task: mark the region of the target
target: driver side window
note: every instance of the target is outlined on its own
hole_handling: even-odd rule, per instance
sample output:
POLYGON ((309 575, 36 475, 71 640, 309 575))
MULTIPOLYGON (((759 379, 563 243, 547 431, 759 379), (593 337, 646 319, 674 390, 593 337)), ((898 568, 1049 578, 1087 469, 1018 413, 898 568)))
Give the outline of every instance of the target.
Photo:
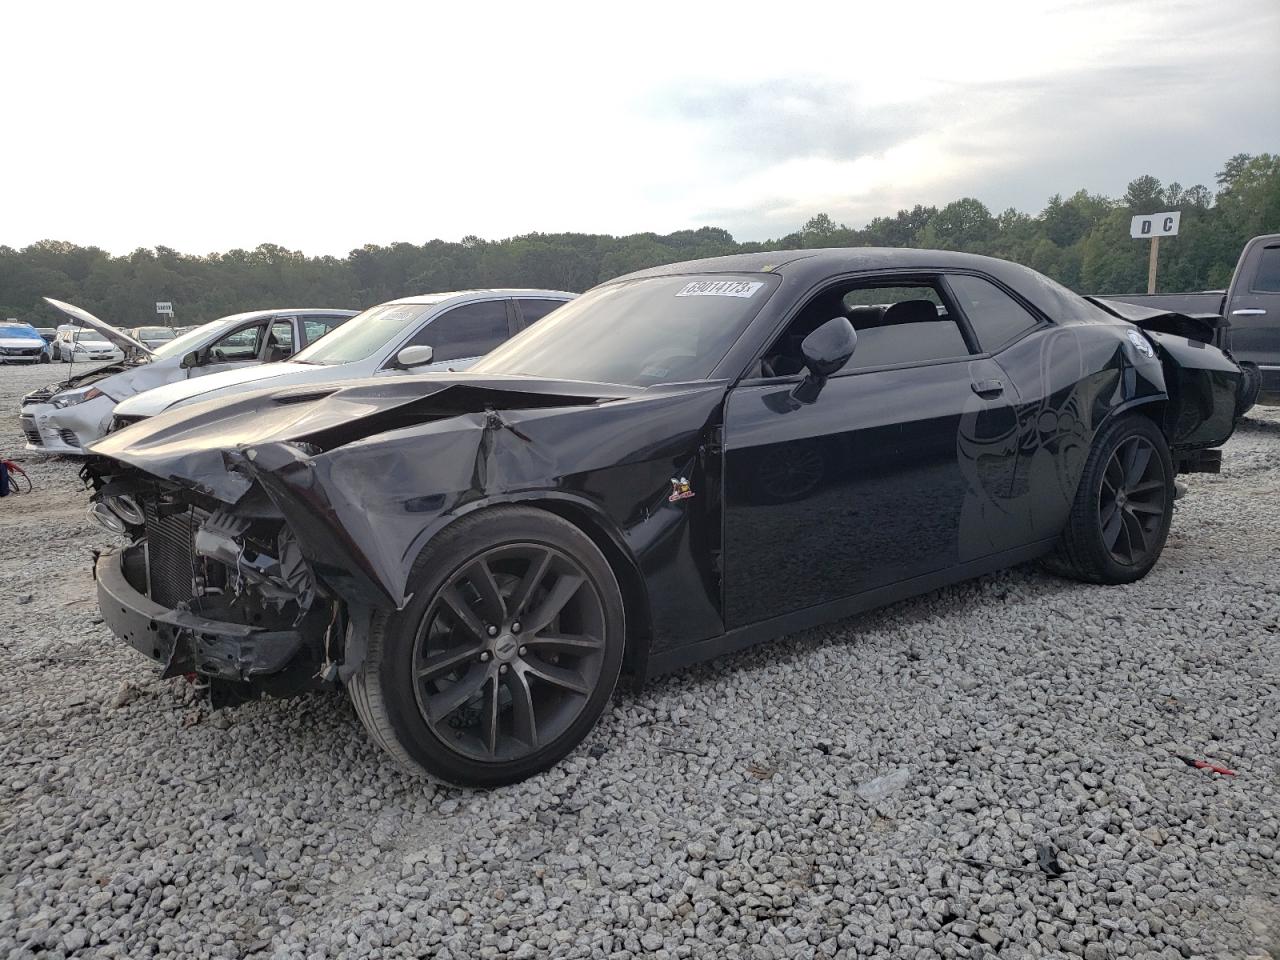
POLYGON ((510 337, 505 300, 492 300, 461 305, 437 317, 411 339, 406 346, 429 345, 433 348, 433 363, 483 356, 510 337))
POLYGON ((814 296, 769 348, 761 363, 761 376, 792 376, 802 373, 805 367, 801 346, 806 335, 837 316, 847 317, 857 333, 857 348, 841 372, 967 357, 971 353, 959 324, 949 310, 937 284, 929 281, 871 284, 865 281, 840 283, 814 296))
POLYGON ((257 360, 265 323, 236 330, 213 343, 209 349, 209 363, 225 362, 248 361, 257 360))

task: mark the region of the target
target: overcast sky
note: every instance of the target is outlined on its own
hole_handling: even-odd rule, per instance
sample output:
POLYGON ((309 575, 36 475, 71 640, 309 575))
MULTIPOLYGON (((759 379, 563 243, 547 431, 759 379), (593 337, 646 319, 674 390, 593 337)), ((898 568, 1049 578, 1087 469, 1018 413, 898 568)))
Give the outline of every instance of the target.
POLYGON ((1117 196, 1138 173, 1207 186, 1229 154, 1280 150, 1280 4, 1275 0, 1018 2, 682 4, 438 4, 233 2, 123 3, 8 3, 0 14, 4 92, 0 114, 0 245, 59 238, 120 253, 159 243, 198 254, 271 242, 312 253, 342 254, 365 243, 508 236, 535 231, 630 233, 721 225, 743 240, 781 236, 820 211, 855 227, 905 206, 976 196, 996 212, 1010 206, 1037 213, 1050 194, 1084 188, 1117 196))

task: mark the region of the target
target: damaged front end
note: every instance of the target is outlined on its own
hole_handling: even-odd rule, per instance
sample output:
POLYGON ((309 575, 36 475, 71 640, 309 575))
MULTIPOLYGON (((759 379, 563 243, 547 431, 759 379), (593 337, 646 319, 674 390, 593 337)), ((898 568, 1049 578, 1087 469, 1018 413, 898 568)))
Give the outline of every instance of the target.
POLYGON ((339 604, 321 594, 294 538, 269 500, 252 492, 232 507, 192 490, 156 479, 107 460, 96 460, 85 467, 85 477, 95 488, 90 513, 105 527, 126 537, 128 545, 98 555, 95 564, 99 606, 106 625, 123 641, 162 665, 164 678, 195 673, 208 679, 214 705, 232 704, 266 695, 289 696, 332 682, 334 671, 325 669, 329 648, 341 629, 339 604))
MULTIPOLYGON (((125 537, 129 545, 97 557, 96 574, 102 616, 117 637, 163 665, 165 676, 195 673, 208 678, 215 703, 225 704, 343 684, 361 663, 371 617, 405 606, 407 573, 426 539, 470 503, 515 489, 554 488, 566 468, 547 457, 550 438, 573 428, 564 419, 628 393, 584 384, 473 381, 465 386, 442 378, 262 392, 174 411, 110 434, 93 444, 82 475, 94 489, 91 512, 105 527, 125 537), (507 420, 537 419, 538 443, 507 420)), ((628 458, 598 438, 583 438, 583 444, 609 463, 628 458)), ((643 433, 631 439, 601 423, 615 443, 646 443, 643 433)))

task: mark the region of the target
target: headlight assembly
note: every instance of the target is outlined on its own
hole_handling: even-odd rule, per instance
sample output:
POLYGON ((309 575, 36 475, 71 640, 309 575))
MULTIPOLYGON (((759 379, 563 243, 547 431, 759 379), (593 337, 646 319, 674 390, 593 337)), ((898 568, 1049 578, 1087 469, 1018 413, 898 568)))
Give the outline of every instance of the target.
POLYGON ((89 388, 84 391, 71 391, 53 396, 51 402, 55 407, 64 408, 76 405, 106 395, 96 388, 89 388))

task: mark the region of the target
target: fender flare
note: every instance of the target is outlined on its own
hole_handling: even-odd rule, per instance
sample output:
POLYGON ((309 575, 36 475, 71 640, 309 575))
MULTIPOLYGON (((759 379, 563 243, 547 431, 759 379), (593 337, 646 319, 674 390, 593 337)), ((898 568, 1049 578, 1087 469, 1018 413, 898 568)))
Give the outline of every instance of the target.
POLYGON ((406 561, 412 563, 431 540, 458 520, 480 511, 502 505, 526 506, 551 512, 574 524, 593 540, 611 567, 622 591, 626 621, 626 644, 624 668, 639 680, 644 678, 652 639, 652 619, 647 582, 632 549, 615 521, 591 498, 561 490, 534 489, 491 494, 468 501, 452 511, 437 518, 438 522, 421 531, 406 552, 406 561))
MULTIPOLYGON (((1156 404, 1166 404, 1169 399, 1167 393, 1163 392, 1126 400, 1110 408, 1105 415, 1096 425, 1090 440, 1091 445, 1099 434, 1117 418, 1134 410, 1156 404)), ((1153 417, 1162 432, 1167 437, 1167 431, 1163 416, 1153 417)))

